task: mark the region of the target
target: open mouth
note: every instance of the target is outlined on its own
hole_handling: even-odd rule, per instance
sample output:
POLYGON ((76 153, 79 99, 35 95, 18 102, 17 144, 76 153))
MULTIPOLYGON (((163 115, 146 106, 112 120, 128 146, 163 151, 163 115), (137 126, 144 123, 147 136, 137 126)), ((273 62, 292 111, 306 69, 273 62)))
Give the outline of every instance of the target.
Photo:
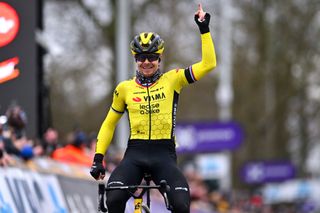
POLYGON ((143 64, 141 67, 144 69, 153 69, 154 66, 151 64, 143 64))
POLYGON ((19 58, 17 57, 13 57, 15 58, 12 58, 2 62, 0 62, 0 84, 8 81, 18 77, 20 73, 18 69, 15 69, 15 67, 19 62, 19 58))
POLYGON ((152 72, 154 69, 154 65, 150 64, 145 64, 147 65, 142 65, 141 67, 143 71, 148 72, 152 72))

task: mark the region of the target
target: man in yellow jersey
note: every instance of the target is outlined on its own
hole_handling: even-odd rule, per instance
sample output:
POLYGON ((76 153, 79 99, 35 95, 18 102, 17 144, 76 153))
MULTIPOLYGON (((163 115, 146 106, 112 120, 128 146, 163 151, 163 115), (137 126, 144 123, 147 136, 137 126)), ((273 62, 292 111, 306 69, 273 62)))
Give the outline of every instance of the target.
MULTIPOLYGON (((157 33, 149 32, 144 32, 134 37, 130 45, 131 51, 136 61, 137 67, 136 76, 132 79, 120 83, 116 88, 114 92, 112 105, 99 131, 97 145, 92 167, 90 173, 96 179, 103 179, 105 174, 105 169, 102 162, 106 151, 112 139, 116 125, 124 112, 128 113, 130 128, 130 134, 127 148, 123 159, 117 167, 113 171, 108 181, 108 186, 123 185, 136 185, 140 183, 145 173, 151 174, 152 180, 157 184, 162 180, 166 180, 171 189, 168 195, 169 200, 172 207, 172 212, 179 213, 186 213, 190 212, 190 196, 188 184, 183 174, 179 169, 176 162, 175 139, 175 127, 178 98, 182 88, 200 79, 216 67, 216 59, 214 45, 209 30, 210 15, 204 12, 200 3, 195 14, 195 21, 200 29, 202 49, 202 60, 192 65, 185 69, 175 69, 164 73, 160 71, 159 67, 164 46, 164 42, 157 33)), ((110 213, 124 213, 126 202, 130 196, 127 192, 119 190, 115 190, 107 192, 107 206, 110 213)))

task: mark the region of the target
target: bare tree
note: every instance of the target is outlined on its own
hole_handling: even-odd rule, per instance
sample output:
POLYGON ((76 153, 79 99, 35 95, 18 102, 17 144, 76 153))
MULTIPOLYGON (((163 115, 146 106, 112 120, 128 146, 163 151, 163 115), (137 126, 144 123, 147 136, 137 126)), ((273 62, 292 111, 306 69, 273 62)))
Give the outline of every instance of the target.
POLYGON ((292 159, 298 166, 300 174, 304 174, 303 166, 309 151, 310 139, 309 124, 314 123, 309 113, 315 115, 315 111, 308 110, 311 104, 308 93, 310 82, 307 78, 320 67, 309 59, 319 54, 319 47, 315 39, 318 35, 320 27, 319 20, 316 20, 319 15, 319 5, 311 1, 309 5, 303 1, 269 1, 265 0, 256 2, 238 2, 238 6, 242 9, 243 15, 237 26, 237 32, 240 39, 236 40, 234 72, 235 76, 234 80, 235 90, 234 117, 242 123, 246 131, 245 145, 235 154, 234 162, 236 172, 244 162, 250 160, 273 159, 277 160, 292 159), (299 148, 292 152, 294 140, 299 148))

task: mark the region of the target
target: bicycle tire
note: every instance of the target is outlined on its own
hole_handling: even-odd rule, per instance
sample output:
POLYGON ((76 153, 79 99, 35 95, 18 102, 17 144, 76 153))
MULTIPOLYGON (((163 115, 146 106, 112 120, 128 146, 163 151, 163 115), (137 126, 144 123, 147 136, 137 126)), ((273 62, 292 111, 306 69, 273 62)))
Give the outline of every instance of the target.
POLYGON ((150 213, 150 211, 149 207, 145 204, 143 203, 141 206, 141 207, 143 211, 142 212, 146 213, 150 213))

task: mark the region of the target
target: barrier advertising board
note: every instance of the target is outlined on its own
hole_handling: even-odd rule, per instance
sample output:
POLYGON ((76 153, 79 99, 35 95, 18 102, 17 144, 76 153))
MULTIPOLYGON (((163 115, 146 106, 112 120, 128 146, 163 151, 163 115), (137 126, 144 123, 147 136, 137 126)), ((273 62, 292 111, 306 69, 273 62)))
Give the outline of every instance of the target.
POLYGON ((250 162, 246 164, 242 167, 241 173, 242 179, 245 183, 252 184, 262 183, 275 182, 280 182, 286 180, 291 179, 295 177, 295 169, 293 165, 290 161, 263 161, 261 162, 250 162))
POLYGON ((30 213, 34 213, 41 212, 45 211, 54 213, 55 212, 64 213, 68 211, 64 198, 57 179, 54 175, 41 175, 37 173, 23 170, 15 168, 0 168, 0 212, 11 213, 19 212, 30 213))
POLYGON ((176 128, 176 136, 178 145, 177 150, 178 153, 187 153, 208 152, 212 152, 226 150, 233 150, 239 147, 243 140, 243 131, 241 127, 238 123, 234 122, 211 122, 209 123, 190 123, 178 124, 176 128))

